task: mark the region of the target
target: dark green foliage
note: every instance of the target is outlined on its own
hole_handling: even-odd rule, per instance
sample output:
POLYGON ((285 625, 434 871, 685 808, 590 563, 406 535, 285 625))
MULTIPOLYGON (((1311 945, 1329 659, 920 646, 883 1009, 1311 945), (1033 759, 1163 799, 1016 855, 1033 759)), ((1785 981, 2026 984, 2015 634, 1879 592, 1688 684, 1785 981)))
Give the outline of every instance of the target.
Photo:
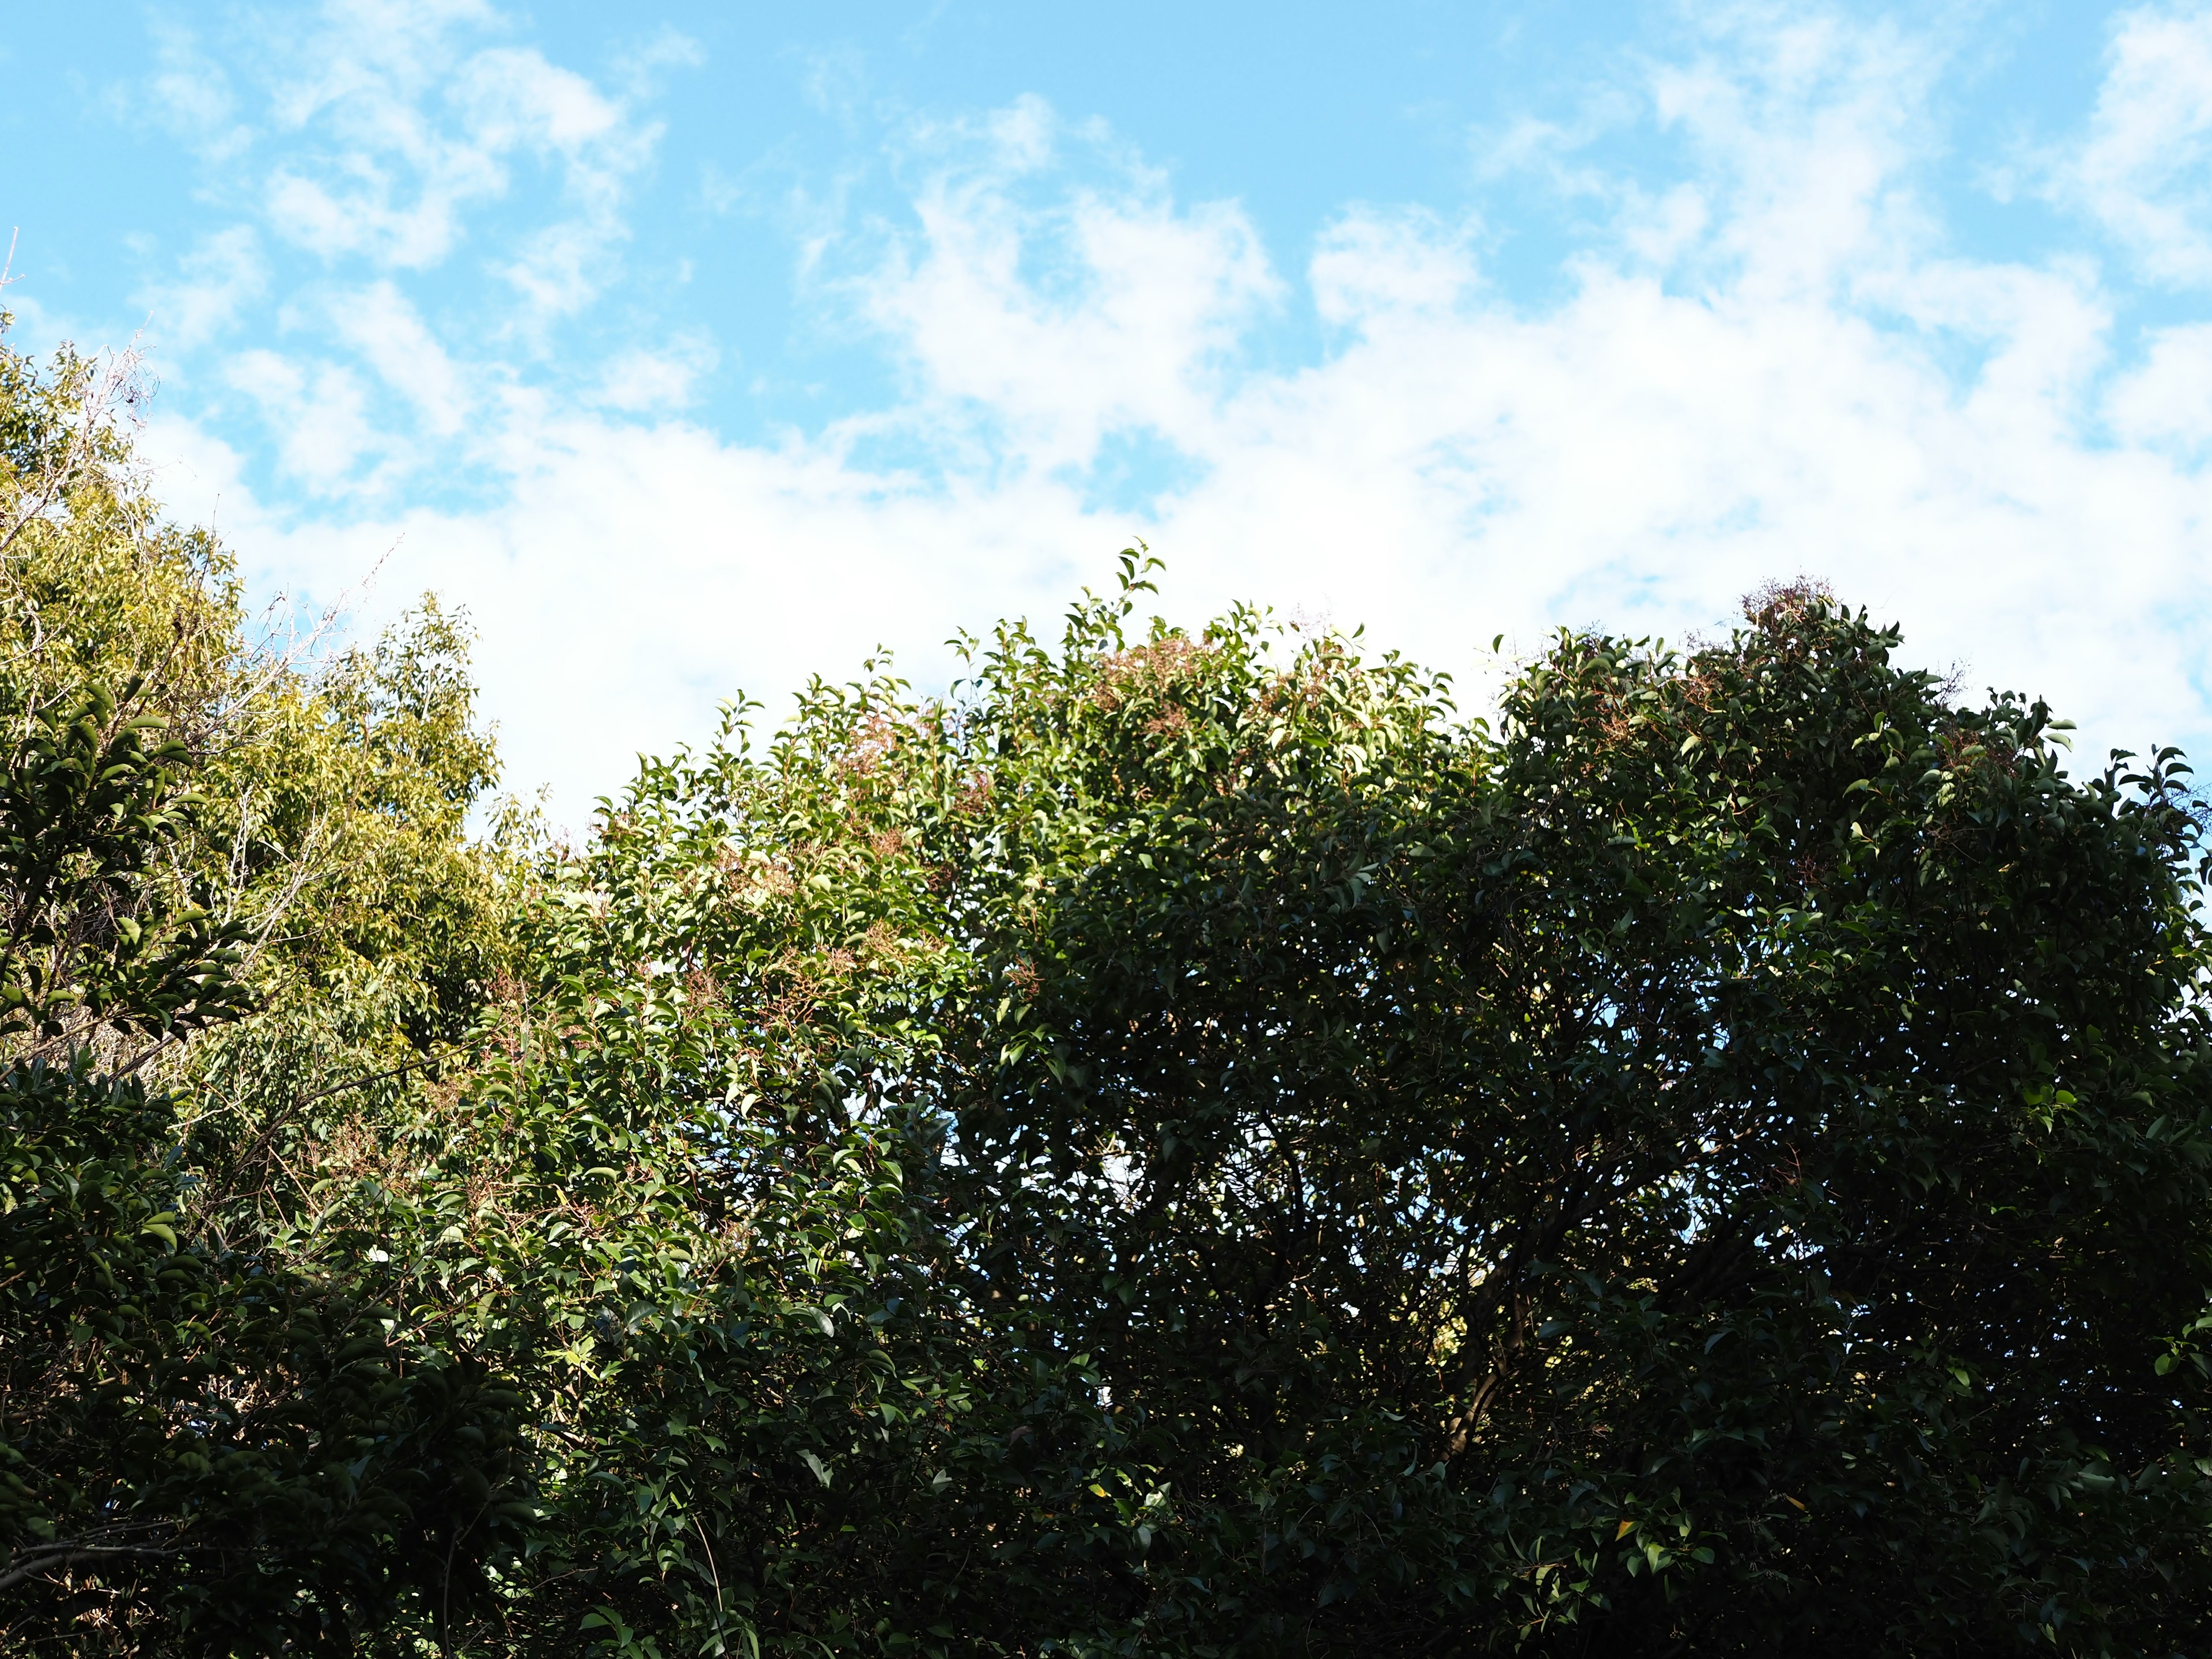
POLYGON ((52 1652, 351 1650, 354 1633, 405 1609, 434 1620, 482 1602, 485 1556, 519 1519, 517 1395, 492 1388, 480 1364, 393 1341, 389 1312, 253 1241, 188 1236, 192 1172, 178 1156, 175 1103, 130 1075, 174 1036, 238 1008, 245 992, 235 973, 237 930, 178 900, 173 853, 187 834, 195 799, 182 788, 183 749, 146 742, 160 724, 100 685, 14 718, 18 735, 5 760, 0 896, 9 925, 5 978, 16 1054, 0 1073, 0 1542, 10 1645, 52 1652))
POLYGON ((0 1142, 9 1211, 0 1224, 1 1389, 6 1401, 0 1516, 10 1645, 33 1652, 350 1651, 355 1632, 404 1608, 428 1620, 481 1604, 486 1547, 514 1525, 493 1491, 516 1474, 516 1397, 490 1386, 479 1366, 411 1355, 388 1340, 380 1310, 263 1260, 178 1245, 179 1173, 163 1152, 171 1112, 139 1086, 35 1062, 0 1078, 0 1142))
MULTIPOLYGON (((1802 591, 1773 595, 1733 641, 1683 659, 1608 639, 1568 637, 1512 686, 1498 732, 1455 723, 1437 682, 1323 639, 1275 660, 1256 617, 1127 643, 1115 605, 1079 611, 1060 653, 1005 632, 952 704, 912 703, 890 681, 815 696, 770 756, 649 768, 576 874, 566 963, 666 998, 670 1034, 643 1042, 678 1073, 600 1073, 635 1110, 681 1112, 734 1213, 793 1204, 851 1136, 898 1160, 903 1199, 852 1235, 879 1307, 883 1370, 919 1396, 960 1378, 970 1437, 878 1413, 866 1485, 833 1511, 851 1553, 823 1556, 803 1480, 689 1511, 724 1563, 799 1563, 788 1601, 746 1591, 763 1645, 1258 1654, 1527 1645, 1545 1651, 2186 1650, 2210 1609, 2202 1398, 2170 1358, 2205 1301, 2208 1152, 2194 823, 2172 759, 2080 787, 2061 776, 2042 710, 2005 700, 1966 710, 1889 660, 1896 636, 1802 591)), ((691 1346, 683 1365, 750 1401, 753 1358, 691 1346)), ((833 1389, 790 1442, 870 1408, 833 1389)))
POLYGON ((1810 593, 1778 595, 1734 641, 1682 661, 1606 639, 1566 639, 1508 691, 1500 735, 1456 732, 1410 673, 1358 668, 1325 643, 1280 673, 1254 663, 1243 629, 1048 660, 1005 650, 963 731, 992 803, 951 894, 1012 1003, 963 1044, 969 1066, 945 1088, 974 1213, 991 1218, 975 1268, 1000 1296, 1038 1310, 1030 1337, 1079 1346, 1158 1435, 1139 1454, 1178 1474, 1177 1589, 1130 1613, 1218 1644, 1419 1649, 1438 1632, 1706 1652, 1846 1642, 1918 1651, 2053 1638, 2141 1651, 2188 1640, 2208 1611, 2203 1425, 2151 1374, 2160 1347, 2203 1303, 2208 1145, 2191 820, 2168 764, 2081 789, 2058 777, 2040 708, 1949 709, 1929 679, 1889 665, 1895 639, 1810 593))
POLYGON ((406 1310, 378 1301, 360 1261, 320 1248, 318 1138, 383 1074, 426 1064, 418 1045, 468 1026, 501 943, 488 860, 465 845, 460 818, 490 773, 489 747, 471 721, 462 628, 434 609, 318 676, 247 645, 226 558, 210 538, 164 526, 131 459, 128 368, 62 356, 46 371, 0 348, 0 1647, 58 1653, 349 1651, 381 1630, 404 1645, 478 1612, 533 1512, 518 1395, 460 1346, 430 1347, 406 1310))
POLYGON ((1066 1409, 1069 1366, 1039 1370, 991 1348, 936 1284, 945 1255, 909 1182, 913 1125, 852 1118, 842 1097, 856 1067, 911 1039, 882 1024, 870 984, 781 903, 763 909, 725 851, 720 819, 690 816, 693 795, 756 782, 728 756, 719 775, 658 767, 588 858, 558 866, 531 899, 515 955, 532 973, 488 1012, 479 1065, 397 1115, 409 1168, 339 1197, 319 1224, 336 1249, 380 1241, 390 1261, 370 1273, 439 1334, 529 1378, 546 1462, 530 1567, 510 1602, 456 1639, 520 1652, 556 1650, 582 1632, 618 1651, 745 1650, 794 1626, 846 1645, 943 1622, 957 1602, 990 1599, 962 1569, 982 1527, 1024 1518, 1028 1498, 1011 1490, 1009 1448, 1066 1409), (712 930, 720 975, 656 955, 671 924, 712 930), (851 1000, 817 1001, 793 988, 818 969, 844 973, 851 1000), (943 1517, 963 1512, 976 1521, 948 1539, 943 1517))
POLYGON ((100 684, 31 706, 0 700, 0 720, 16 731, 0 777, 0 901, 5 901, 5 944, 0 944, 0 1038, 27 1037, 33 1049, 74 1044, 103 1027, 116 1039, 179 1036, 237 1007, 243 990, 231 973, 241 929, 216 923, 196 893, 160 866, 198 802, 173 786, 173 771, 186 757, 181 744, 158 740, 166 721, 158 714, 131 712, 141 686, 133 682, 118 696, 100 684))

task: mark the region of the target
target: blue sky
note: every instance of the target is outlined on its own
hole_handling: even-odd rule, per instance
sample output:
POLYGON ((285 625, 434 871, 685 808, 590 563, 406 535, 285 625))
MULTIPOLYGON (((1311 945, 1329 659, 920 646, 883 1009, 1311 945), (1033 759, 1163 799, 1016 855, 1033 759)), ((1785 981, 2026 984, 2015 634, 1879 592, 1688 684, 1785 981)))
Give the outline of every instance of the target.
POLYGON ((717 701, 741 688, 777 702, 812 672, 843 677, 878 642, 925 683, 950 672, 945 636, 1012 612, 1048 617, 1138 535, 1170 561, 1164 608, 1190 621, 1237 597, 1350 627, 1454 670, 1480 702, 1495 634, 1527 650, 1558 624, 1711 633, 1759 581, 1808 572, 1904 625, 1917 659, 2051 696, 2094 747, 2212 740, 2207 589, 2212 404, 2212 8, 1326 5, 535 7, 392 0, 367 5, 19 7, 0 35, 0 232, 15 226, 18 343, 143 344, 161 385, 145 438, 176 512, 219 526, 261 593, 349 602, 368 628, 430 587, 471 608, 514 786, 546 785, 572 821, 645 750, 703 736, 717 701))

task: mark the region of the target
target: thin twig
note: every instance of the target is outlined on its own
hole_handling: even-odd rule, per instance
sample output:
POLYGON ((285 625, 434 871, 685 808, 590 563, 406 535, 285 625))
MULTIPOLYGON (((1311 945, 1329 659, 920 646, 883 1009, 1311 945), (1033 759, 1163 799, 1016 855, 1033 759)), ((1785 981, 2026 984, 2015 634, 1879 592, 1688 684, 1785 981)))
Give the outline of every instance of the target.
MULTIPOLYGON (((291 1109, 295 1112, 319 1101, 350 1090, 409 1073, 439 1062, 444 1056, 432 1054, 396 1067, 351 1079, 295 1100, 291 1109)), ((175 1127, 180 1129, 191 1127, 210 1118, 238 1109, 241 1103, 234 1102, 181 1121, 175 1127)))
POLYGON ((692 1516, 696 1529, 699 1532, 716 1589, 718 1612, 726 1617, 727 1612, 721 1583, 711 1547, 699 1516, 695 1510, 692 1516))

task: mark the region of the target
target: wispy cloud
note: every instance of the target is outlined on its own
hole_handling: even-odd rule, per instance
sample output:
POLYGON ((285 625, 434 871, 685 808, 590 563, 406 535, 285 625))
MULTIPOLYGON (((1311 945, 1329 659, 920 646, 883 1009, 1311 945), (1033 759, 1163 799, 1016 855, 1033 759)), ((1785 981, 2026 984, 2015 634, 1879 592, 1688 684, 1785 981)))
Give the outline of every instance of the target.
POLYGON ((2084 144, 2052 158, 2048 190, 2055 198, 2100 221, 2158 281, 2200 286, 2212 281, 2212 7, 2149 8, 2124 12, 2115 21, 2106 74, 2084 144))
POLYGON ((331 307, 331 327, 338 337, 354 348, 386 385, 402 396, 417 411, 423 428, 432 436, 448 437, 460 430, 475 399, 464 374, 393 282, 383 279, 361 289, 334 296, 331 307))
POLYGON ((235 326, 245 307, 267 292, 270 276, 258 233, 251 225, 234 225, 204 236, 179 260, 172 273, 140 286, 131 301, 156 323, 157 343, 179 356, 199 350, 235 326))
POLYGON ((255 349, 212 374, 258 412, 289 492, 349 512, 417 477, 433 456, 447 470, 502 452, 507 437, 471 423, 490 404, 509 406, 516 374, 545 354, 550 327, 585 310, 620 270, 629 184, 653 158, 661 130, 639 106, 665 74, 698 55, 689 41, 663 31, 612 66, 617 85, 603 84, 514 40, 514 20, 478 0, 331 0, 315 9, 235 18, 222 47, 173 23, 160 25, 154 77, 125 94, 197 138, 208 199, 236 213, 138 289, 165 362, 193 373, 196 356, 258 318, 255 349), (466 247, 499 297, 446 304, 438 326, 426 321, 415 291, 466 247))
POLYGON ((126 119, 145 119, 189 146, 204 160, 219 163, 236 158, 253 141, 251 128, 240 119, 230 77, 191 29, 174 19, 157 18, 152 21, 156 68, 141 88, 116 88, 109 102, 126 119))
POLYGON ((913 199, 919 233, 894 240, 884 259, 854 283, 863 313, 909 362, 919 401, 986 417, 1009 456, 1043 469, 1087 462, 1105 434, 1131 424, 1176 431, 1195 426, 1218 397, 1243 329, 1281 297, 1283 287, 1247 216, 1231 203, 1178 207, 1163 180, 1139 165, 1122 165, 1109 186, 1081 188, 1038 206, 1024 204, 1018 187, 1050 172, 1070 142, 1097 149, 1100 135, 1068 132, 1040 100, 1027 99, 976 124, 922 134, 919 145, 927 163, 913 199))
POLYGON ((687 408, 694 400, 696 381, 718 364, 720 353, 709 339, 696 337, 680 339, 663 351, 630 350, 608 362, 592 403, 629 414, 666 413, 687 408))
POLYGON ((551 64, 537 49, 512 46, 472 46, 472 38, 501 25, 497 15, 479 5, 330 5, 306 31, 295 51, 313 72, 277 76, 270 91, 272 120, 286 137, 284 157, 270 173, 265 187, 268 219, 276 233, 330 259, 357 254, 390 270, 425 270, 443 262, 465 234, 466 212, 508 193, 514 163, 526 158, 555 169, 567 217, 536 230, 501 269, 528 305, 551 315, 572 311, 594 291, 582 249, 619 241, 624 181, 650 157, 659 131, 579 73, 551 64))
MULTIPOLYGON (((836 214, 810 231, 809 301, 873 342, 900 378, 881 404, 769 442, 739 442, 670 411, 712 343, 623 346, 569 393, 537 377, 526 349, 494 361, 409 304, 403 263, 380 244, 349 257, 391 267, 332 292, 328 337, 357 368, 248 354, 233 380, 269 409, 293 476, 373 507, 356 517, 281 513, 252 495, 234 449, 173 420, 179 495, 222 494, 230 532, 270 575, 335 588, 404 534, 386 591, 437 586, 477 610, 488 684, 519 776, 554 780, 567 812, 616 781, 629 753, 698 734, 713 701, 742 685, 775 694, 887 641, 925 675, 945 670, 945 636, 1000 611, 1050 609, 1133 533, 1170 556, 1170 605, 1187 617, 1237 597, 1322 612, 1466 674, 1499 629, 1531 646, 1552 623, 1598 622, 1676 635, 1723 621, 1735 597, 1768 577, 1810 569, 1907 627, 1921 658, 2051 694, 2097 743, 2212 736, 2204 662, 2210 346, 2201 326, 2172 327, 2134 356, 2115 341, 2109 280, 2077 249, 2022 261, 1960 253, 1917 171, 1936 138, 1946 49, 1898 27, 1750 10, 1601 88, 1602 119, 1555 124, 1519 164, 1577 181, 1595 216, 1565 261, 1562 298, 1516 303, 1485 268, 1481 224, 1415 204, 1346 206, 1285 270, 1235 201, 1188 202, 1111 132, 1029 99, 967 119, 910 123, 896 137, 905 211, 895 219, 836 214), (374 419, 370 385, 384 386, 416 432, 456 431, 505 481, 492 506, 403 512, 362 492, 400 453, 374 419), (1095 474, 1135 445, 1168 456, 1133 511, 1103 508, 1095 474), (1328 343, 1290 367, 1251 350, 1257 330, 1310 301, 1328 343), (1674 177, 1626 176, 1597 141, 1625 134, 1680 149, 1674 177)), ((592 288, 587 239, 562 250, 562 226, 611 226, 653 126, 613 92, 506 56, 493 100, 458 69, 414 79, 391 132, 443 131, 496 167, 526 154, 558 158, 564 208, 524 238, 550 312, 592 288)), ((2179 131, 2138 58, 2121 49, 2065 169, 2102 178, 2130 121, 2179 131)), ((349 187, 345 153, 424 184, 437 170, 395 137, 317 161, 333 193, 349 187)), ((466 233, 462 194, 449 195, 447 244, 466 233)), ((2114 38, 2172 22, 2136 13, 2114 38)))
POLYGON ((268 429, 275 435, 282 470, 293 479, 326 496, 356 494, 367 486, 361 468, 392 446, 392 440, 371 423, 360 379, 347 367, 326 362, 307 364, 264 348, 245 351, 230 361, 226 378, 232 387, 249 398, 261 411, 268 429))

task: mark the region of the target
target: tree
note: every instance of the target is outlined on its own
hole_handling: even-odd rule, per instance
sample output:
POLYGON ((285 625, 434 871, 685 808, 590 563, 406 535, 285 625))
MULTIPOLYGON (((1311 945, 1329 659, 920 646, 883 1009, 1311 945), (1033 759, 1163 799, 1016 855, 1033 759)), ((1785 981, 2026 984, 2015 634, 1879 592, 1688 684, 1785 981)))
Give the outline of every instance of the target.
POLYGON ((351 1650, 361 1633, 401 1624, 434 1634, 482 1602, 488 1567, 531 1511, 514 1395, 466 1352, 434 1349, 293 1223, 312 1194, 269 1181, 313 1103, 377 1080, 344 1067, 466 1024, 475 1000, 450 963, 483 959, 488 873, 460 845, 460 817, 489 763, 453 676, 457 636, 434 611, 373 659, 347 658, 319 680, 246 640, 228 564, 211 538, 167 528, 137 479, 126 426, 129 380, 65 352, 46 373, 0 349, 0 1622, 11 1648, 61 1652, 351 1650))
MULTIPOLYGON (((1892 661, 1898 635, 1804 588, 1763 596, 1730 641, 1681 657, 1628 641, 1565 635, 1511 685, 1496 731, 1455 719, 1440 679, 1237 612, 1202 634, 1126 637, 1135 571, 1121 599, 1079 606, 1058 653, 1002 629, 951 700, 916 700, 890 678, 813 693, 763 759, 735 747, 647 769, 574 873, 568 953, 688 1011, 647 1047, 686 1061, 696 1127, 736 1194, 774 1191, 773 1168, 874 1135, 902 1172, 902 1243, 854 1245, 906 1266, 926 1329, 975 1355, 969 1421, 991 1424, 995 1451, 965 1462, 911 1423, 884 1437, 867 1506, 841 1514, 876 1576, 821 1572, 782 1607, 751 1601, 763 1645, 939 1640, 984 1651, 1319 1652, 1522 1644, 1548 1651, 1769 1651, 1790 1645, 1917 1651, 2179 1650, 2210 1612, 2202 1385, 2182 1341, 2204 1306, 2208 1154, 2197 830, 2175 756, 2072 782, 2044 708, 2005 696, 1973 708, 1892 661), (673 1047, 703 1018, 722 1047, 673 1047)), ((720 1559, 763 1559, 759 1523, 701 1518, 720 1559)), ((760 1461, 754 1518, 791 1500, 760 1461)), ((672 1090, 638 1077, 620 1095, 647 1115, 672 1090)))
POLYGON ((2048 709, 2009 696, 1974 705, 1895 662, 1899 636, 1806 586, 1756 595, 1730 639, 1680 655, 1645 641, 1565 634, 1509 684, 1496 723, 1462 719, 1441 677, 1237 610, 1196 634, 1134 623, 1147 572, 1077 606, 1052 647, 1016 624, 967 644, 969 678, 929 698, 873 665, 755 745, 740 704, 705 750, 647 763, 580 849, 467 828, 496 773, 467 676, 465 625, 428 604, 377 646, 321 665, 250 639, 221 547, 168 526, 135 480, 119 381, 70 356, 43 372, 0 351, 1 896, 10 925, 0 1000, 0 1628, 54 1651, 1005 1654, 2193 1651, 2212 1615, 2203 821, 2172 750, 2075 780, 2048 709))
POLYGON ((146 1088, 140 1069, 171 1040, 234 1013, 246 992, 234 970, 242 928, 219 923, 164 867, 198 802, 178 786, 187 756, 123 689, 3 713, 18 734, 0 784, 0 904, 7 922, 0 999, 17 1053, 0 1076, 0 1520, 11 1640, 35 1651, 349 1650, 355 1632, 411 1598, 437 1620, 481 1595, 483 1556, 506 1522, 496 1487, 519 1471, 513 1396, 465 1356, 407 1352, 386 1311, 252 1240, 226 1245, 188 1237, 190 1172, 176 1157, 173 1101, 146 1088))

